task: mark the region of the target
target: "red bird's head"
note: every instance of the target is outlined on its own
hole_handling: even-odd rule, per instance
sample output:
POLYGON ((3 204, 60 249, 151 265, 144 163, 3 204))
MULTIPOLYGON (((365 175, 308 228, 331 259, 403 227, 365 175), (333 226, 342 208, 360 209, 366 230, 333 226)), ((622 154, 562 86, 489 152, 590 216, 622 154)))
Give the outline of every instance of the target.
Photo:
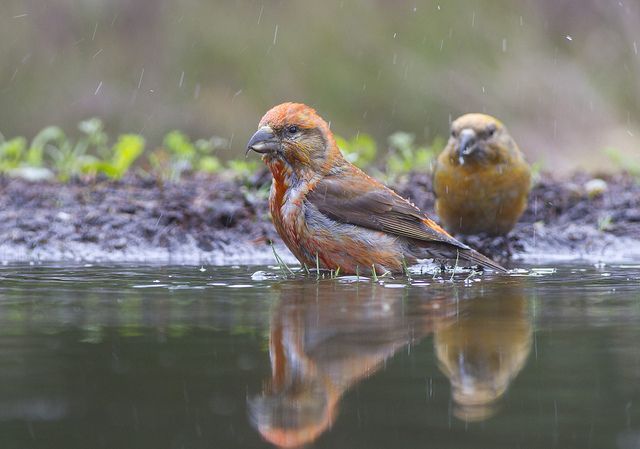
POLYGON ((272 170, 275 165, 285 164, 287 168, 296 172, 306 172, 325 173, 337 162, 343 159, 327 122, 318 115, 313 108, 297 103, 284 103, 270 109, 260 121, 258 130, 251 138, 247 146, 247 151, 252 150, 263 155, 263 159, 272 170))

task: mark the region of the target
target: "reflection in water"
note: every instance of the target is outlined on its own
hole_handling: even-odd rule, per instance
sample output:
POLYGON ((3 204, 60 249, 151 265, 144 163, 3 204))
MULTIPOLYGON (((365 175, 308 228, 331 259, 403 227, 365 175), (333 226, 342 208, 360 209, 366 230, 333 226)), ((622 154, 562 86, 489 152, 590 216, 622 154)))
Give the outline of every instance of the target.
POLYGON ((272 312, 269 346, 272 371, 270 381, 264 386, 262 394, 249 400, 249 411, 253 424, 266 440, 281 447, 296 447, 313 441, 331 427, 336 417, 340 398, 352 385, 376 372, 384 362, 400 349, 417 342, 435 330, 437 355, 443 371, 451 379, 454 400, 460 407, 457 415, 463 419, 488 417, 492 406, 505 391, 509 383, 523 366, 531 344, 531 326, 527 312, 527 303, 520 288, 500 298, 472 297, 477 295, 464 291, 464 298, 454 297, 457 289, 393 289, 370 283, 353 285, 351 289, 322 287, 308 282, 290 283, 280 285, 280 299, 272 312))
POLYGON ((265 439, 282 447, 295 447, 312 441, 330 427, 336 417, 338 400, 351 385, 375 372, 383 362, 399 349, 428 334, 433 327, 433 318, 443 315, 443 311, 420 315, 418 320, 406 313, 404 301, 406 289, 392 289, 369 283, 356 284, 350 289, 319 288, 312 283, 283 283, 278 304, 273 312, 270 333, 270 353, 273 377, 260 396, 250 401, 250 412, 254 424, 265 439))
POLYGON ((434 343, 437 357, 441 371, 448 377, 451 383, 455 416, 465 421, 478 421, 491 417, 495 413, 498 400, 503 396, 509 385, 525 365, 532 343, 532 325, 530 320, 527 301, 521 289, 512 289, 499 296, 479 298, 468 303, 456 322, 435 332, 434 343))
POLYGON ((336 281, 248 280, 255 267, 159 267, 50 267, 28 266, 0 267, 0 448, 121 448, 260 449, 272 447, 262 435, 286 447, 311 441, 320 447, 493 449, 497 448, 638 448, 640 421, 640 272, 638 265, 604 269, 583 265, 561 266, 557 273, 529 276, 483 276, 479 282, 446 281, 423 276, 400 288, 336 281), (478 423, 468 423, 475 415, 488 416, 487 408, 495 415, 478 423), (533 343, 529 319, 536 323, 533 343))

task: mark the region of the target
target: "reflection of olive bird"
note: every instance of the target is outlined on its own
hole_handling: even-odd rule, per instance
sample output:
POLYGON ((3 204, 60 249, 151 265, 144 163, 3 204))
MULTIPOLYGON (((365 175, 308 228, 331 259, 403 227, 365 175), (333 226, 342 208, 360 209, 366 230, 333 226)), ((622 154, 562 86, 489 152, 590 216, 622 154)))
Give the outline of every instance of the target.
POLYGON ((505 235, 513 228, 526 207, 531 179, 530 169, 518 147, 501 122, 489 115, 473 113, 461 116, 451 124, 451 136, 444 151, 439 156, 434 170, 433 187, 436 198, 435 209, 446 229, 452 233, 473 234, 505 235))
POLYGON ((454 414, 459 418, 466 421, 475 421, 487 418, 495 414, 497 402, 504 394, 511 382, 524 366, 532 345, 532 327, 528 311, 528 304, 521 290, 508 290, 499 296, 478 298, 474 301, 470 301, 455 323, 436 331, 434 341, 437 356, 441 370, 450 380, 452 387, 452 394, 455 405, 454 414))
MULTIPOLYGON (((376 284, 342 285, 320 289, 315 283, 293 282, 281 285, 280 300, 272 314, 269 346, 272 370, 271 379, 261 394, 248 402, 252 423, 266 440, 281 447, 295 447, 312 442, 331 426, 337 414, 338 403, 345 391, 358 381, 371 375, 399 349, 431 332, 435 320, 442 320, 447 313, 443 306, 409 312, 403 301, 403 290, 385 288, 376 284)), ((456 308, 451 307, 449 311, 452 316, 456 308)))

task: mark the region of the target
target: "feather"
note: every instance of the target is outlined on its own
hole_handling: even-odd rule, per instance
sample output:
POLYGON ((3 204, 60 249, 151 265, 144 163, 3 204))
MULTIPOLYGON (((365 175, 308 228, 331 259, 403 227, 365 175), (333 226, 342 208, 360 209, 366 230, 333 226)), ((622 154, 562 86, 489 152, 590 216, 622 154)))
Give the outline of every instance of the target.
POLYGON ((447 233, 415 206, 391 190, 353 166, 346 166, 341 170, 335 171, 319 180, 306 196, 307 202, 327 217, 338 222, 350 224, 407 238, 427 246, 431 243, 444 244, 454 253, 457 249, 461 257, 475 263, 500 271, 506 271, 503 267, 457 240, 447 233))

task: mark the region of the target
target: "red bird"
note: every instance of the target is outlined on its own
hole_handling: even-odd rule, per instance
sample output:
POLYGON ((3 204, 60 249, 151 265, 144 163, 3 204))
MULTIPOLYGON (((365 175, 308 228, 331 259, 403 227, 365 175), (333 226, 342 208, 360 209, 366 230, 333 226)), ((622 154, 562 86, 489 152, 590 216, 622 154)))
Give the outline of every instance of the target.
POLYGON ((258 131, 250 138, 247 149, 261 154, 273 177, 269 201, 271 215, 277 231, 289 249, 302 264, 312 267, 318 262, 322 268, 337 270, 344 274, 402 272, 404 265, 414 263, 419 259, 464 259, 500 271, 506 271, 503 267, 455 239, 411 203, 345 160, 327 123, 311 108, 303 104, 283 103, 269 110, 260 122, 258 131))

